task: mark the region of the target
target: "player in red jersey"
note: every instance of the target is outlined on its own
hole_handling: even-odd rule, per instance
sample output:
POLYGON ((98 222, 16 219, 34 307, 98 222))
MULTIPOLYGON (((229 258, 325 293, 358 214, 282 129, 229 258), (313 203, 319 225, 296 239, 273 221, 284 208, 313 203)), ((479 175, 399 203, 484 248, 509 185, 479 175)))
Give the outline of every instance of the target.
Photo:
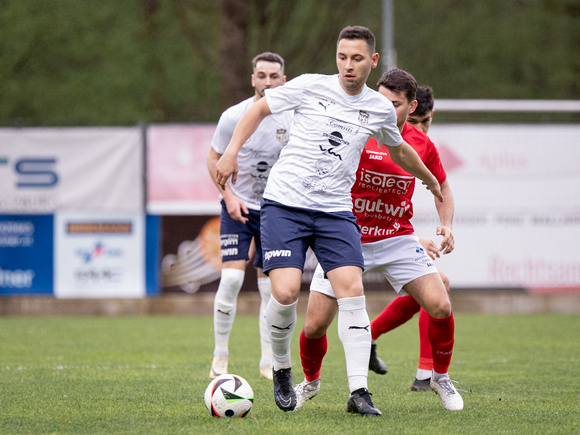
MULTIPOLYGON (((361 230, 366 272, 373 270, 382 272, 396 291, 411 295, 428 313, 428 334, 432 349, 433 369, 430 386, 439 395, 446 410, 463 410, 463 400, 451 382, 448 374, 454 343, 454 323, 450 300, 437 269, 415 235, 410 221, 413 211, 411 200, 416 179, 393 163, 385 149, 371 139, 364 148, 357 173, 357 179, 352 189, 353 209, 361 230)), ((444 237, 440 249, 444 252, 452 250, 454 243, 451 227, 453 216, 453 196, 436 148, 426 135, 404 121, 417 105, 415 98, 417 86, 415 79, 407 72, 397 69, 384 73, 379 82, 379 92, 387 97, 393 104, 397 113, 397 124, 403 137, 417 152, 425 164, 439 181, 445 201, 435 203, 441 223, 436 232, 444 237)), ((317 268, 312 283, 305 323, 300 339, 301 361, 306 380, 296 386, 297 408, 316 395, 320 387, 320 371, 323 358, 326 352, 326 331, 337 311, 337 305, 332 288, 321 269, 317 268)), ((359 366, 361 358, 368 361, 369 355, 346 355, 348 377, 359 373, 350 373, 349 366, 359 366)))
MULTIPOLYGON (((379 358, 376 352, 376 341, 379 336, 396 328, 411 319, 419 311, 419 327, 420 347, 418 368, 410 391, 431 391, 430 380, 433 367, 433 362, 431 356, 432 351, 428 336, 428 313, 409 295, 402 295, 393 300, 371 323, 372 344, 369 365, 369 369, 379 374, 387 374, 386 364, 379 358)), ((408 116, 406 121, 427 134, 432 123, 434 102, 432 88, 419 86, 417 90, 417 108, 408 116)), ((434 260, 441 255, 440 249, 431 239, 419 238, 421 245, 426 249, 429 256, 434 260)), ((438 268, 439 273, 447 291, 449 292, 449 278, 438 268)), ((450 253, 451 249, 446 249, 443 254, 450 253)))

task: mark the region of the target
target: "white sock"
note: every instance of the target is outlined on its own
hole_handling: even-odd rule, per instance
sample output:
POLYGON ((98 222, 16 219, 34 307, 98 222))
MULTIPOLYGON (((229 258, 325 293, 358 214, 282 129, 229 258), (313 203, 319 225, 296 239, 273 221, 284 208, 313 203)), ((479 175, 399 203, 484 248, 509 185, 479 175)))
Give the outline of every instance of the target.
POLYGON ((338 299, 338 329, 339 337, 343 345, 345 354, 348 380, 350 392, 352 392, 360 388, 367 388, 368 367, 370 354, 371 342, 370 321, 366 309, 365 296, 338 299))
POLYGON ((434 371, 432 373, 432 379, 436 381, 437 381, 442 378, 449 378, 449 377, 448 373, 441 374, 434 371))
POLYGON ((291 355, 290 351, 292 334, 295 327, 297 318, 296 309, 297 301, 289 305, 282 305, 272 296, 266 310, 266 319, 271 341, 273 370, 279 370, 285 368, 291 368, 291 355))
POLYGON ((423 380, 430 379, 432 375, 432 371, 430 370, 421 369, 417 369, 416 379, 419 380, 423 380))
POLYGON ((261 344, 261 353, 260 368, 272 363, 272 349, 269 330, 268 329, 266 318, 266 312, 267 306, 271 297, 271 283, 269 277, 257 278, 258 288, 260 293, 261 299, 259 314, 259 324, 261 344))
POLYGON ((228 342, 232 327, 235 319, 238 295, 243 283, 245 271, 236 269, 222 269, 220 283, 214 299, 214 333, 215 341, 214 356, 228 356, 228 342))

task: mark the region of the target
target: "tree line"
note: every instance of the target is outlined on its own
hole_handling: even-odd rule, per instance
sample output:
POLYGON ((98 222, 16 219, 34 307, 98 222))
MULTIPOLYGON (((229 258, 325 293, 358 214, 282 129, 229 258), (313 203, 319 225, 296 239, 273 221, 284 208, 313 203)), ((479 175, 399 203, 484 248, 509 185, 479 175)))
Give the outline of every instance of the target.
MULTIPOLYGON (((261 51, 275 51, 285 58, 288 79, 304 73, 336 73, 335 46, 339 30, 348 25, 363 25, 372 29, 377 37, 377 51, 382 52, 382 0, 373 0, 0 0, 0 126, 51 126, 134 125, 140 122, 161 123, 216 122, 224 109, 251 95, 251 58, 261 51)), ((433 86, 436 98, 551 99, 580 99, 580 2, 573 0, 405 0, 394 2, 394 34, 398 66, 414 74, 419 83, 433 86)), ((368 85, 374 87, 382 71, 378 67, 371 75, 368 85)))

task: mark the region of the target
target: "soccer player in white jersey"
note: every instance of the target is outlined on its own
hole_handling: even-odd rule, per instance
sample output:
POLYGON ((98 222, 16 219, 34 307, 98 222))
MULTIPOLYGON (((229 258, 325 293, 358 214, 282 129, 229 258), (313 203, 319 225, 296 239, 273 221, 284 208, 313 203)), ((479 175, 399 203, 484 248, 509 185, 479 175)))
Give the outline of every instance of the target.
MULTIPOLYGON (((215 344, 212 363, 209 375, 212 378, 228 373, 229 339, 236 313, 238 295, 244 280, 246 264, 250 257, 249 252, 253 239, 256 247, 254 262, 257 272, 257 283, 261 299, 259 315, 259 324, 261 343, 261 358, 259 366, 261 376, 272 380, 272 369, 270 336, 266 324, 265 313, 271 294, 270 279, 262 272, 262 255, 260 237, 260 203, 269 173, 287 139, 292 116, 291 112, 281 112, 267 117, 246 143, 239 155, 239 167, 238 182, 234 185, 228 183, 223 190, 219 188, 221 195, 220 233, 222 262, 221 279, 214 301, 214 328, 215 344)), ((215 182, 215 165, 226 149, 236 125, 247 110, 264 95, 264 90, 283 85, 286 81, 283 58, 276 53, 266 52, 258 55, 252 60, 253 72, 251 79, 255 92, 253 96, 226 110, 220 118, 213 138, 207 160, 210 175, 215 182)))
POLYGON ((443 201, 439 184, 421 161, 416 152, 403 140, 397 127, 395 110, 389 100, 365 85, 371 70, 377 66, 379 55, 375 51, 375 37, 369 29, 358 26, 344 28, 338 37, 336 55, 338 75, 309 74, 300 76, 275 89, 266 90, 265 97, 251 107, 238 124, 228 147, 216 165, 218 184, 224 186, 230 176, 235 184, 238 170, 237 156, 244 143, 264 118, 272 113, 294 110, 289 141, 272 170, 263 196, 261 212, 261 229, 264 271, 270 275, 273 293, 265 314, 271 335, 273 359, 274 394, 277 406, 284 411, 293 411, 297 403, 291 373, 290 344, 296 321, 296 305, 300 290, 306 251, 310 246, 333 286, 338 300, 339 335, 345 349, 350 395, 347 404, 347 411, 364 415, 380 415, 380 411, 373 405, 367 388, 368 362, 371 340, 362 282, 363 258, 359 229, 352 211, 351 189, 363 147, 371 136, 388 147, 394 161, 423 181, 435 196, 443 201))
MULTIPOLYGON (((366 272, 375 271, 383 273, 397 293, 409 294, 428 314, 428 335, 433 367, 430 386, 439 396, 445 409, 455 411, 463 409, 463 400, 451 382, 448 372, 453 351, 454 337, 454 319, 448 294, 435 265, 415 235, 411 220, 413 214, 412 199, 416 179, 394 164, 388 153, 381 150, 372 138, 364 148, 357 173, 357 179, 352 189, 353 209, 361 229, 366 272)), ((440 250, 444 252, 452 251, 454 246, 452 223, 454 211, 453 195, 436 147, 424 133, 405 122, 409 113, 414 110, 417 103, 415 99, 417 84, 412 75, 400 69, 394 69, 383 74, 379 82, 379 92, 387 97, 396 109, 399 128, 404 139, 412 146, 439 181, 445 202, 434 201, 441 222, 435 232, 443 237, 440 250)), ((316 395, 320 387, 320 370, 326 350, 326 331, 336 314, 337 306, 332 283, 325 279, 323 270, 318 266, 313 276, 304 329, 300 338, 300 356, 306 380, 296 386, 297 408, 316 395)), ((368 354, 365 363, 370 363, 368 354)))

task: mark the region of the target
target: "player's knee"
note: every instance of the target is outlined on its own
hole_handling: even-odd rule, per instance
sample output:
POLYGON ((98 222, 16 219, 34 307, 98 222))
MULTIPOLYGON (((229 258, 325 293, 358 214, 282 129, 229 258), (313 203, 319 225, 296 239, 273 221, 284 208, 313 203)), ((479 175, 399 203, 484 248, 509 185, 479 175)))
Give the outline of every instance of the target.
POLYGON ((326 334, 327 326, 323 324, 316 322, 305 322, 303 329, 305 334, 307 338, 312 339, 317 339, 322 337, 326 334))
POLYGON ((240 291, 244 280, 245 272, 241 270, 235 269, 223 269, 221 275, 220 283, 218 289, 218 293, 220 300, 232 302, 236 300, 238 295, 240 291))
POLYGON ((448 298, 441 298, 433 304, 428 311, 430 316, 436 318, 441 318, 441 319, 449 317, 452 313, 451 303, 448 298))

